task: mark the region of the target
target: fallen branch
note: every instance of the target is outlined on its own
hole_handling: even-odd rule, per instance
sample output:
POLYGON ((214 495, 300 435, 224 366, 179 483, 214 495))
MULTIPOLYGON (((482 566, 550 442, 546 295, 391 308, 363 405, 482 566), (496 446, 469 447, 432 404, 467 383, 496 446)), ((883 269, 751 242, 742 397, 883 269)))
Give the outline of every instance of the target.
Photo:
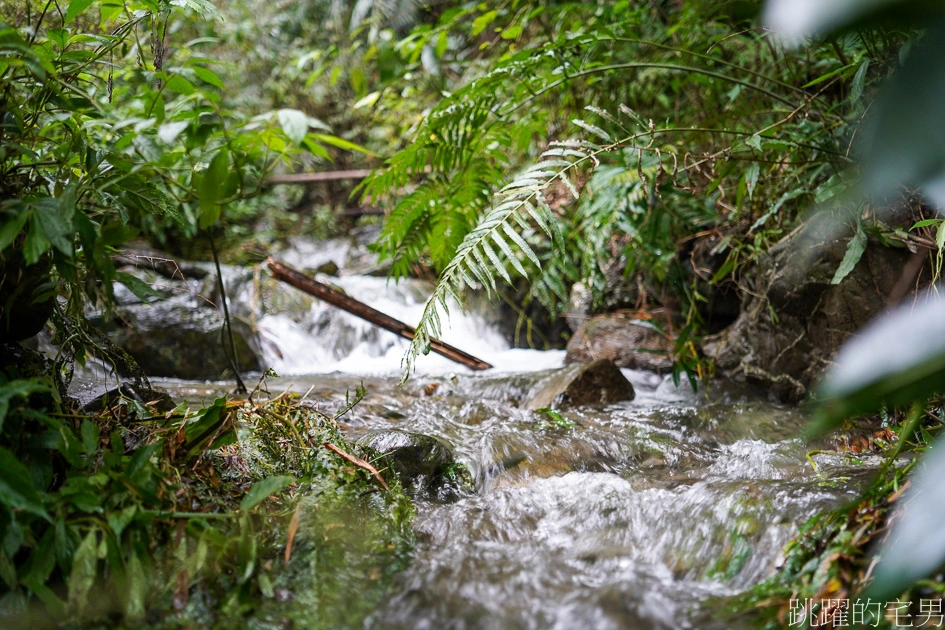
POLYGON ((309 173, 301 173, 278 175, 272 176, 266 179, 265 183, 270 185, 277 184, 304 184, 328 181, 334 181, 352 179, 364 179, 373 172, 369 169, 358 169, 356 170, 345 170, 309 173))
POLYGON ((389 491, 390 489, 378 470, 369 463, 355 456, 351 455, 329 442, 325 442, 324 446, 348 461, 368 471, 378 480, 385 490, 389 491))
MULTIPOLYGON (((413 340, 415 333, 414 328, 367 305, 326 284, 320 282, 270 257, 267 261, 267 265, 273 276, 277 279, 291 285, 300 290, 332 304, 375 325, 394 333, 408 340, 413 340)), ((430 349, 434 352, 474 370, 485 370, 494 366, 435 338, 430 338, 430 349)))

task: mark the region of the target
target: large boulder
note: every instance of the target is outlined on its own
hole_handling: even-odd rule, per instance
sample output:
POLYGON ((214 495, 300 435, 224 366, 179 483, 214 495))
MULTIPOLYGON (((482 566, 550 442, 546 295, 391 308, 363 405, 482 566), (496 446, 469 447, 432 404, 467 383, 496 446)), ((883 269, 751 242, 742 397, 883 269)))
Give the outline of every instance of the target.
POLYGON ((588 364, 574 365, 555 371, 538 381, 526 397, 525 408, 534 410, 544 408, 561 408, 585 406, 597 406, 634 399, 635 394, 633 386, 610 359, 599 359, 588 364))
POLYGON ((600 359, 610 359, 616 366, 636 369, 645 369, 659 372, 672 368, 671 354, 673 349, 673 342, 646 322, 634 318, 629 314, 617 312, 593 317, 581 323, 567 345, 566 364, 579 363, 588 363, 600 359))
MULTIPOLYGON (((197 307, 174 301, 118 307, 108 334, 114 343, 132 356, 144 372, 150 376, 172 377, 193 380, 213 380, 223 378, 230 365, 224 350, 221 330, 223 323, 223 314, 212 306, 197 307)), ((231 321, 238 368, 242 371, 260 371, 262 366, 255 348, 255 339, 251 330, 242 321, 231 321)))
POLYGON ((832 284, 832 280, 845 254, 854 229, 830 213, 817 213, 761 258, 755 274, 748 278, 740 315, 733 324, 718 334, 706 338, 702 347, 706 356, 713 359, 721 376, 752 382, 767 388, 776 398, 796 402, 805 396, 810 385, 823 372, 834 352, 842 342, 904 293, 903 288, 923 283, 921 267, 909 263, 924 256, 924 252, 913 253, 904 247, 889 247, 871 238, 861 259, 839 284, 832 284))
MULTIPOLYGON (((150 376, 171 377, 194 380, 214 380, 223 378, 231 366, 224 349, 221 331, 224 320, 222 310, 216 307, 220 302, 215 274, 197 278, 191 276, 168 279, 157 270, 125 267, 124 271, 133 274, 153 288, 160 296, 143 300, 121 285, 115 285, 116 304, 107 312, 90 314, 90 321, 136 361, 144 373, 150 376)), ((246 318, 239 315, 240 305, 234 304, 230 311, 234 345, 240 371, 261 371, 262 367, 256 336, 246 318)), ((234 279, 227 289, 232 305, 236 281, 249 282, 251 277, 241 277, 234 279)))

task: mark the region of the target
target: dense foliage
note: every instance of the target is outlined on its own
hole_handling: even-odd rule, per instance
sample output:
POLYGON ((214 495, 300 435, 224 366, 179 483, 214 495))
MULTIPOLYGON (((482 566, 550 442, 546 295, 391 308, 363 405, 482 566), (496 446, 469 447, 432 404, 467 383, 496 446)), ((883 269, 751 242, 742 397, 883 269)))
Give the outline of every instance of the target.
POLYGON ((419 55, 432 49, 441 60, 453 60, 449 42, 479 43, 480 59, 464 65, 464 81, 421 119, 408 147, 392 156, 363 186, 368 195, 377 196, 409 188, 388 217, 379 246, 397 274, 407 273, 416 259, 426 257, 442 274, 411 351, 423 351, 428 335, 438 334, 446 297, 471 286, 495 290, 498 277, 510 282, 516 273, 531 279, 531 295, 557 313, 567 304, 569 286, 582 279, 602 298, 608 269, 619 265, 629 283, 645 287, 637 302, 660 302, 682 316, 676 359, 692 366, 691 336, 703 330, 702 294, 714 285, 738 282, 740 269, 788 231, 801 208, 844 190, 853 136, 866 107, 864 95, 891 60, 902 37, 871 33, 839 39, 801 54, 786 51, 765 33, 727 10, 694 3, 670 10, 616 3, 612 5, 471 6, 444 13, 435 27, 419 29, 401 45, 419 55), (688 259, 696 239, 712 236, 711 264, 688 259))
MULTIPOLYGON (((183 481, 178 467, 199 458, 233 410, 223 402, 196 413, 181 410, 163 418, 163 429, 140 437, 111 417, 76 419, 61 406, 71 360, 95 351, 119 365, 125 360, 82 321, 89 305, 108 305, 116 281, 143 297, 152 290, 134 276, 117 271, 110 256, 136 236, 166 245, 254 233, 266 176, 282 164, 382 164, 357 191, 378 204, 390 204, 376 248, 398 277, 431 268, 439 277, 405 366, 439 333, 449 298, 477 288, 506 297, 526 316, 536 303, 555 316, 565 311, 577 282, 592 292, 592 311, 627 286, 626 308, 664 307, 666 327, 675 333, 675 374, 707 368, 693 341, 715 325, 712 296, 750 292, 742 271, 795 227, 805 208, 821 203, 844 207, 855 231, 833 282, 841 282, 862 256, 869 234, 902 244, 920 234, 937 249, 936 274, 941 274, 945 224, 919 205, 912 235, 884 224, 883 204, 907 186, 920 189, 932 203, 941 201, 940 100, 942 32, 936 27, 922 38, 921 21, 890 28, 885 11, 905 6, 904 17, 936 13, 922 1, 870 3, 865 15, 851 2, 826 3, 795 24, 795 35, 820 37, 805 47, 792 47, 759 26, 755 2, 467 3, 421 6, 409 1, 303 2, 247 0, 217 7, 208 0, 0 0, 0 343, 28 338, 52 316, 62 355, 51 376, 41 380, 9 370, 0 375, 0 572, 7 605, 19 609, 34 597, 55 611, 79 609, 105 574, 126 618, 141 618, 155 540, 185 519, 195 545, 210 539, 222 550, 219 565, 246 578, 235 580, 243 596, 273 590, 257 567, 251 523, 245 519, 223 534, 169 505, 183 481), (894 85, 874 102, 875 87, 892 71, 894 85), (857 187, 855 155, 861 155, 867 186, 857 187)), ((887 401, 907 404, 939 387, 942 356, 937 345, 881 383, 887 401)), ((821 392, 832 399, 825 422, 881 405, 875 381, 848 392, 829 380, 821 392)), ((292 481, 280 474, 253 495, 261 499, 292 481)), ((804 16, 771 1, 769 16, 804 16)), ((908 574, 884 582, 893 591, 918 575, 908 574)), ((224 602, 235 615, 250 600, 224 602)))
POLYGON ((49 297, 58 288, 67 298, 66 313, 80 319, 85 304, 112 296, 112 281, 119 281, 141 295, 150 289, 130 275, 117 272, 108 255, 117 247, 139 234, 160 240, 171 229, 190 239, 220 223, 224 209, 259 194, 266 172, 301 151, 327 156, 323 143, 343 142, 327 133, 325 125, 293 108, 250 113, 231 109, 206 40, 175 41, 172 35, 194 20, 214 20, 221 16, 207 0, 106 3, 78 1, 67 3, 6 2, 0 11, 3 55, 0 59, 0 96, 3 114, 3 148, 0 158, 0 246, 4 274, 0 278, 4 340, 25 338, 39 329, 18 331, 26 305, 53 304, 49 297))

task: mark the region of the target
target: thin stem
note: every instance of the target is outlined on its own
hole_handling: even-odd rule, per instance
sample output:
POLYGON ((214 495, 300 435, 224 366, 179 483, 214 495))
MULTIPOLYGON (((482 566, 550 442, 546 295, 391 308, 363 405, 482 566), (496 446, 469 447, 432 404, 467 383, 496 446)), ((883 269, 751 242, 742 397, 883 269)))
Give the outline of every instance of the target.
POLYGON ((248 390, 240 375, 237 360, 237 355, 234 338, 232 331, 230 316, 228 311, 227 300, 219 259, 215 245, 215 240, 212 233, 212 228, 208 228, 207 233, 216 270, 218 283, 224 315, 224 321, 221 331, 221 341, 225 355, 233 371, 237 385, 236 393, 245 394, 248 390), (227 349, 227 335, 229 343, 229 349, 227 349))
POLYGON ((676 64, 645 62, 630 62, 601 66, 573 73, 568 79, 559 79, 537 91, 534 96, 527 97, 499 114, 500 117, 504 117, 514 112, 538 97, 558 87, 569 80, 614 70, 654 68, 703 75, 736 84, 761 93, 790 107, 796 107, 795 103, 760 86, 716 72, 695 67, 676 64))

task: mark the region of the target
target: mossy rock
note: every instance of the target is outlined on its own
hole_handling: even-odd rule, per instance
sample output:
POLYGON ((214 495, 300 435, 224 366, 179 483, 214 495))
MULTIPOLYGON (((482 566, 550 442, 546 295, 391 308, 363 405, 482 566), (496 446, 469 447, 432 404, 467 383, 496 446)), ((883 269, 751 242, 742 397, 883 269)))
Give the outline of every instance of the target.
MULTIPOLYGON (((188 535, 214 527, 217 540, 210 554, 222 553, 190 589, 184 610, 174 610, 166 592, 161 603, 153 606, 143 627, 160 628, 198 627, 275 629, 288 628, 324 629, 358 628, 389 592, 394 578, 412 560, 414 506, 392 474, 385 489, 371 473, 325 446, 326 442, 358 459, 368 456, 342 436, 333 420, 309 408, 281 400, 257 404, 246 403, 235 411, 236 442, 211 456, 217 480, 202 491, 211 503, 235 508, 249 488, 267 478, 286 474, 298 481, 249 510, 236 509, 233 520, 214 521, 192 531, 193 523, 187 526, 188 535), (288 531, 294 528, 292 551, 286 561, 288 531), (297 512, 297 527, 291 524, 297 512)), ((188 542, 194 551, 187 556, 199 555, 198 536, 188 542)))
POLYGON ((408 494, 415 497, 438 502, 450 502, 470 493, 473 488, 472 478, 466 466, 457 461, 452 449, 443 441, 433 436, 402 431, 393 430, 371 433, 361 438, 357 444, 374 454, 375 465, 381 465, 393 471, 408 494))

